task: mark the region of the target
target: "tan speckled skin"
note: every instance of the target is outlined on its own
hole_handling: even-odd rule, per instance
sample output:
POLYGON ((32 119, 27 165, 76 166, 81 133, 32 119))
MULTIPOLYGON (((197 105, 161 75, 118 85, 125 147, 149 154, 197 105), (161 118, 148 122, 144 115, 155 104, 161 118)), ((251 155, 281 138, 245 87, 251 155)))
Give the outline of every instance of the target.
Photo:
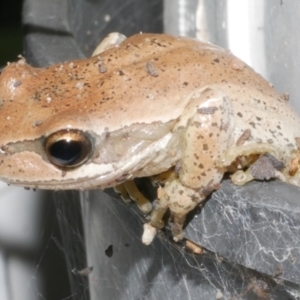
MULTIPOLYGON (((163 209, 170 208, 179 225, 186 213, 206 197, 212 190, 216 189, 225 171, 235 172, 238 167, 237 158, 245 158, 244 162, 239 162, 242 168, 250 164, 249 156, 269 152, 286 165, 281 178, 299 186, 298 172, 289 177, 289 164, 299 156, 296 140, 300 131, 299 117, 270 84, 248 66, 225 50, 213 45, 186 38, 155 34, 138 34, 127 39, 121 44, 94 57, 50 66, 43 69, 37 69, 28 65, 22 60, 5 68, 0 77, 0 145, 6 154, 0 154, 0 177, 5 181, 32 187, 56 189, 74 189, 103 188, 116 185, 122 180, 161 173, 176 165, 177 176, 170 178, 161 194, 160 202, 163 209), (43 139, 52 133, 64 128, 73 128, 90 133, 94 142, 94 151, 89 161, 77 168, 64 172, 52 165, 43 153, 43 139), (142 140, 144 146, 138 146, 142 140)), ((152 218, 154 225, 156 221, 155 211, 152 218)), ((233 177, 236 184, 240 177, 233 177)), ((181 238, 180 230, 176 235, 181 238)))
MULTIPOLYGON (((3 72, 0 78, 1 124, 1 144, 28 139, 38 138, 42 134, 46 135, 60 128, 65 128, 66 124, 83 129, 91 129, 95 132, 102 133, 106 127, 111 131, 140 122, 151 123, 155 121, 164 122, 178 118, 189 101, 189 95, 199 88, 213 84, 226 89, 225 93, 229 95, 230 86, 238 86, 240 92, 235 91, 233 98, 243 97, 242 102, 246 104, 250 101, 249 97, 251 92, 261 97, 270 95, 275 99, 280 97, 270 85, 258 75, 254 74, 252 69, 244 65, 243 71, 235 70, 231 65, 233 60, 237 60, 229 52, 210 44, 201 43, 191 39, 174 37, 166 35, 138 34, 129 38, 117 48, 112 49, 99 56, 75 61, 72 68, 69 62, 58 65, 53 65, 44 69, 37 69, 21 63, 12 63, 3 72), (150 60, 158 72, 157 78, 147 73, 145 65, 150 60), (101 74, 98 69, 100 57, 107 68, 107 72, 101 74), (34 128, 32 124, 37 120, 42 121, 42 125, 34 128), (14 89, 13 85, 16 80, 23 83, 14 89), (83 83, 84 87, 80 90, 77 83, 83 83), (47 98, 52 100, 48 103, 47 98)), ((279 102, 267 97, 266 106, 273 105, 279 102)))

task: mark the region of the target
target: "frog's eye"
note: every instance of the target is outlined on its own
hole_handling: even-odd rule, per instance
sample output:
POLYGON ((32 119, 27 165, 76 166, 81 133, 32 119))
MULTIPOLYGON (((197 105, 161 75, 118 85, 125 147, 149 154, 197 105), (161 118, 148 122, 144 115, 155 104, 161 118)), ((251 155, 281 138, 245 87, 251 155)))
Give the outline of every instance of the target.
POLYGON ((93 150, 91 139, 87 134, 82 131, 71 129, 57 131, 46 138, 44 146, 48 158, 55 166, 63 168, 72 168, 80 166, 90 158, 92 154, 92 148, 93 150))

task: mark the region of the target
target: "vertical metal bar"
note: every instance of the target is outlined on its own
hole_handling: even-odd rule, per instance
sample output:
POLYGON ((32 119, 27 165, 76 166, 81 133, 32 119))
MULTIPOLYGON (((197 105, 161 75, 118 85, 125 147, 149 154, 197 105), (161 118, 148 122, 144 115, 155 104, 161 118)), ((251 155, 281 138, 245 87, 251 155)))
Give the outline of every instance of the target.
POLYGON ((199 2, 198 0, 164 0, 164 32, 171 34, 178 35, 196 37, 196 13, 199 2))

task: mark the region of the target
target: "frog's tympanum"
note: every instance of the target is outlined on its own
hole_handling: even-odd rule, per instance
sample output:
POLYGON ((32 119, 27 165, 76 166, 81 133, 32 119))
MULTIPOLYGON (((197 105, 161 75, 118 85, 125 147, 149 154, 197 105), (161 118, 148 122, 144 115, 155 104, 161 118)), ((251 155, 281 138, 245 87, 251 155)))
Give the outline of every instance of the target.
POLYGON ((42 68, 31 67, 23 59, 6 67, 0 77, 0 178, 6 182, 27 187, 58 190, 75 189, 81 190, 114 187, 124 196, 127 191, 134 199, 137 192, 133 179, 139 177, 150 177, 159 182, 154 209, 147 201, 138 204, 144 212, 152 210, 149 223, 145 224, 143 242, 149 244, 155 236, 156 230, 162 227, 164 214, 169 209, 172 234, 176 241, 183 238, 183 225, 187 214, 219 187, 225 173, 229 173, 234 184, 242 185, 254 179, 267 180, 274 178, 299 186, 299 175, 300 119, 288 103, 286 97, 279 95, 270 84, 243 62, 224 49, 188 38, 159 34, 138 34, 126 39, 119 34, 112 34, 102 42, 92 58, 71 61, 42 68))

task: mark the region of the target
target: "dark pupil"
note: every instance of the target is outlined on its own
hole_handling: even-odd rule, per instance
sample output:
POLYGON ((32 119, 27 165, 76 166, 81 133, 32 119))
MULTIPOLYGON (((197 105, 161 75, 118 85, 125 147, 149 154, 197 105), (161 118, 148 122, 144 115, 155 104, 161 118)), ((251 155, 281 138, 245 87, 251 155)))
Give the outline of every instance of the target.
POLYGON ((75 141, 61 140, 60 140, 51 145, 50 149, 49 147, 49 152, 52 157, 52 159, 56 161, 57 164, 62 165, 71 165, 75 164, 80 157, 81 155, 81 144, 75 141))

